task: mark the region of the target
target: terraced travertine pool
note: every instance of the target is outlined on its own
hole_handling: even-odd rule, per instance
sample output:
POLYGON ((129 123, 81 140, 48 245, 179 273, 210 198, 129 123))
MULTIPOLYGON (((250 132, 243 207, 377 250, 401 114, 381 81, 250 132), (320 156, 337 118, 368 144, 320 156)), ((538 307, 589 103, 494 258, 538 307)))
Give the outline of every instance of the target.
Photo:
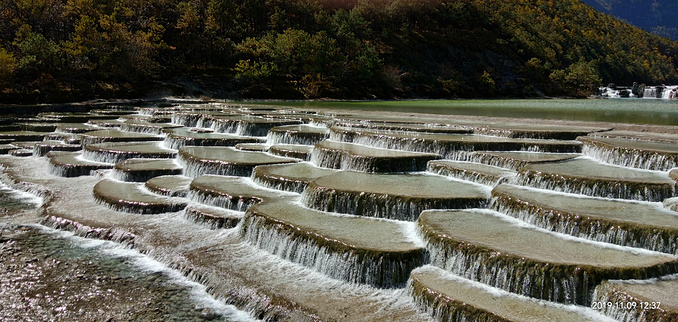
POLYGON ((8 186, 43 196, 43 205, 35 210, 35 221, 51 228, 70 231, 82 237, 110 240, 133 248, 203 284, 214 297, 255 317, 270 320, 393 320, 410 321, 443 320, 574 321, 578 320, 678 320, 678 223, 677 201, 678 125, 660 134, 618 124, 490 119, 373 112, 315 110, 310 108, 213 103, 93 111, 89 113, 44 113, 31 118, 6 120, 0 129, 2 178, 8 186))

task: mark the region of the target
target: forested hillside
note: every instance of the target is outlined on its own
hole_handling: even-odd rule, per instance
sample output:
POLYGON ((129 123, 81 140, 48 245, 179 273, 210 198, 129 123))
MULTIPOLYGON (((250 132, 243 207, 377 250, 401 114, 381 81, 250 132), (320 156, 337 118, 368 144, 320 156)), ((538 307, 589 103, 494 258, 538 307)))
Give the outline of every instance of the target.
POLYGON ((678 43, 653 35, 601 13, 577 0, 530 1, 526 0, 491 1, 487 0, 392 0, 197 0, 189 1, 167 0, 0 0, 0 102, 58 101, 104 97, 137 97, 156 89, 171 89, 180 94, 250 98, 432 98, 516 96, 584 96, 601 83, 678 83, 678 43))

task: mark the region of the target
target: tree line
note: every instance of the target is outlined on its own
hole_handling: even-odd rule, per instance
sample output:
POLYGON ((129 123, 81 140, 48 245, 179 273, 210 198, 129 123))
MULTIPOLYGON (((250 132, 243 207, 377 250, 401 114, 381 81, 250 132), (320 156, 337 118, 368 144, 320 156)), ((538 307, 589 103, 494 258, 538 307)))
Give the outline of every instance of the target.
POLYGON ((168 0, 0 0, 0 99, 6 102, 57 101, 104 97, 135 97, 161 88, 191 95, 202 94, 235 98, 327 98, 350 99, 375 98, 431 98, 525 96, 587 96, 601 83, 678 83, 678 43, 646 32, 601 13, 577 0, 514 0, 500 1, 478 0, 194 0, 190 1, 168 0))

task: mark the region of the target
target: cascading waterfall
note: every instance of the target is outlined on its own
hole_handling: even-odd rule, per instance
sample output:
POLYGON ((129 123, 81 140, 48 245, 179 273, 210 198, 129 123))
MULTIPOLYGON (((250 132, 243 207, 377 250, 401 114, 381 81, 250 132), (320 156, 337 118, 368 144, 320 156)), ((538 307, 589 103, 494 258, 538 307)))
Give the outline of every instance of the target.
POLYGON ((578 237, 596 241, 631 247, 643 248, 660 252, 678 255, 678 238, 667 231, 662 231, 656 228, 635 227, 631 225, 621 226, 617 223, 609 222, 582 217, 578 215, 540 208, 527 202, 508 197, 501 196, 492 198, 490 208, 496 211, 510 216, 533 225, 549 230, 578 237))
POLYGON ((468 153, 460 157, 460 161, 480 163, 501 168, 510 169, 516 171, 518 171, 528 164, 527 161, 505 156, 500 156, 494 155, 487 153, 468 153))
POLYGON ((83 152, 82 157, 84 160, 102 163, 112 164, 116 164, 127 159, 132 158, 146 157, 147 158, 170 158, 174 156, 167 153, 160 153, 156 154, 146 153, 143 156, 132 153, 121 153, 118 151, 93 150, 89 150, 85 149, 83 152))
POLYGON ((42 225, 59 230, 69 231, 80 237, 100 239, 116 242, 131 248, 134 248, 135 244, 136 235, 122 229, 112 228, 108 229, 100 228, 94 228, 77 222, 62 218, 48 215, 41 222, 42 225))
POLYGON ((641 306, 646 301, 639 299, 633 298, 626 294, 620 293, 615 291, 611 283, 606 281, 602 283, 595 290, 592 296, 592 303, 596 303, 596 307, 602 311, 607 315, 618 321, 628 322, 645 321, 662 321, 661 316, 653 316, 656 310, 650 310, 642 309, 641 306))
POLYGON ((114 163, 107 163, 92 161, 85 159, 82 154, 70 154, 70 152, 65 152, 68 154, 59 154, 59 152, 51 152, 46 155, 51 160, 48 164, 49 173, 61 177, 76 177, 85 175, 89 175, 94 171, 101 169, 110 169, 114 167, 114 163), (59 159, 64 161, 56 163, 55 159, 59 159))
POLYGON ((678 166, 678 154, 671 155, 649 152, 642 153, 641 151, 620 147, 612 147, 588 144, 584 144, 582 150, 582 154, 602 162, 622 166, 648 170, 667 171, 678 166))
POLYGON ((660 96, 658 94, 662 93, 655 87, 645 87, 644 91, 643 98, 660 98, 660 96))
POLYGON ((203 122, 203 127, 212 128, 215 132, 220 133, 237 133, 241 131, 239 131, 240 125, 240 121, 236 119, 214 119, 209 123, 203 122))
POLYGON ((678 86, 673 85, 669 86, 661 85, 663 86, 645 86, 643 94, 643 98, 648 99, 676 99, 676 90, 678 90, 678 86))
MULTIPOLYGON (((472 280, 518 294, 560 303, 587 305, 590 299, 589 295, 594 291, 590 288, 591 282, 587 274, 580 272, 562 272, 556 276, 547 272, 549 266, 527 265, 519 261, 513 262, 506 262, 499 253, 495 254, 474 250, 474 245, 460 245, 460 247, 450 247, 443 242, 433 240, 429 240, 427 249, 430 253, 431 264, 472 280)), ((419 234, 425 239, 426 233, 419 229, 419 234)))
POLYGON ((179 162, 183 169, 183 175, 190 177, 195 178, 208 174, 216 175, 237 176, 250 176, 252 167, 244 167, 232 164, 216 162, 195 162, 195 160, 186 160, 180 157, 179 162))
POLYGON ((470 320, 481 321, 491 321, 495 316, 476 312, 471 308, 466 309, 466 305, 461 304, 457 305, 449 299, 434 293, 423 291, 419 291, 419 286, 414 279, 409 279, 407 286, 407 290, 410 297, 412 297, 415 303, 419 309, 425 312, 437 321, 462 322, 466 322, 470 320))
POLYGON ((59 143, 53 144, 45 142, 47 143, 40 143, 36 144, 33 148, 33 156, 38 156, 36 157, 44 156, 48 153, 52 151, 60 151, 73 152, 81 150, 81 145, 69 144, 63 144, 59 143))
POLYGON ((440 158, 440 155, 409 152, 385 149, 373 148, 358 144, 332 141, 324 141, 315 145, 311 153, 311 162, 319 167, 366 172, 382 173, 386 172, 393 173, 402 173, 420 171, 425 170, 428 161, 440 158))
POLYGON ((167 136, 163 142, 164 147, 171 149, 178 150, 182 147, 185 146, 185 141, 183 138, 177 137, 167 136))
POLYGON ((517 179, 516 184, 546 190, 591 196, 647 201, 660 201, 675 195, 675 187, 669 187, 665 184, 660 184, 624 182, 615 182, 596 180, 568 179, 556 174, 546 174, 535 171, 521 171, 517 179))
POLYGON ((202 114, 190 113, 173 113, 171 119, 171 123, 184 126, 187 127, 197 127, 198 123, 203 116, 202 114))
POLYGON ((546 319, 557 321, 613 321, 594 310, 580 306, 558 304, 523 296, 492 287, 472 280, 467 279, 430 265, 426 265, 413 271, 406 290, 414 300, 420 310, 425 311, 437 321, 536 321, 546 319), (511 310, 517 306, 521 306, 521 310, 511 310))
POLYGON ((302 194, 302 203, 307 207, 321 211, 341 213, 405 221, 416 221, 422 211, 429 209, 450 209, 483 208, 487 205, 487 201, 481 198, 462 198, 458 199, 436 198, 425 198, 406 196, 395 196, 386 194, 365 192, 358 193, 351 191, 341 191, 317 186, 314 182, 311 182, 302 194))
POLYGON ((293 192, 301 194, 306 188, 308 183, 300 180, 288 180, 284 178, 271 178, 264 176, 256 176, 256 168, 253 173, 251 178, 254 183, 261 186, 272 189, 284 191, 293 192))
MULTIPOLYGON (((509 172, 505 169, 499 167, 487 166, 492 172, 485 172, 475 169, 459 168, 449 167, 444 164, 440 164, 429 162, 427 167, 427 171, 439 175, 453 177, 458 179, 477 183, 489 186, 495 186, 502 183, 507 183, 515 180, 517 174, 509 172)), ((459 161, 472 165, 473 163, 465 161, 459 161)))
POLYGON ((368 132, 366 136, 359 131, 347 130, 332 128, 330 133, 329 140, 333 141, 360 144, 366 146, 386 149, 416 152, 432 153, 441 155, 447 159, 456 160, 460 159, 459 154, 464 155, 467 151, 459 151, 440 144, 438 142, 419 139, 414 137, 408 138, 409 137, 400 138, 387 135, 380 136, 375 134, 375 136, 368 132))
POLYGON ((376 148, 437 154, 446 159, 462 161, 468 161, 470 158, 469 154, 475 151, 508 151, 572 153, 581 151, 579 144, 554 140, 511 139, 503 138, 497 138, 486 136, 453 134, 449 135, 429 134, 405 134, 389 131, 372 132, 359 130, 338 128, 334 127, 331 131, 329 140, 341 142, 353 143, 376 148))
MULTIPOLYGON (((309 145, 313 145, 329 138, 329 133, 310 132, 294 131, 279 131, 274 128, 270 131, 268 131, 266 143, 271 145, 278 144, 292 144, 309 145)), ((327 129, 326 127, 316 126, 316 128, 321 129, 327 129)))
POLYGON ((425 257, 423 253, 418 256, 409 255, 392 258, 376 257, 380 254, 373 254, 363 251, 359 251, 348 246, 341 250, 331 249, 312 238, 305 238, 293 233, 294 227, 282 227, 257 216, 246 216, 240 231, 241 236, 256 247, 282 258, 311 268, 333 278, 353 283, 366 284, 386 288, 403 287, 409 276, 410 271, 424 263, 425 257))
POLYGON ((381 172, 402 173, 412 171, 424 170, 427 159, 421 158, 411 157, 407 159, 399 158, 380 158, 367 156, 353 155, 349 155, 345 152, 340 150, 331 150, 319 148, 314 148, 311 154, 310 162, 320 167, 333 169, 348 170, 366 172, 381 172))
MULTIPOLYGON (((228 214, 228 216, 223 215, 221 216, 212 214, 214 213, 225 212, 226 210, 219 208, 207 213, 204 209, 196 207, 189 206, 184 209, 184 217, 189 220, 197 224, 205 225, 213 230, 225 228, 231 228, 236 227, 238 223, 242 220, 243 214, 239 211, 237 215, 233 213, 228 214)), ((242 205, 241 208, 247 208, 242 205)))
POLYGON ((121 131, 137 133, 158 135, 162 134, 163 130, 163 126, 149 126, 141 124, 129 123, 123 123, 120 129, 121 131))
POLYGON ((195 178, 208 174, 212 175, 235 176, 249 177, 252 173, 253 169, 256 164, 246 163, 236 163, 223 160, 200 159, 185 151, 181 150, 177 159, 178 163, 183 169, 183 175, 188 177, 195 178))
POLYGON ((262 199, 255 197, 244 198, 237 196, 215 195, 200 191, 194 190, 190 190, 186 198, 194 202, 221 208, 235 210, 235 211, 244 212, 252 206, 262 201, 262 199))
POLYGON ((348 163, 347 165, 348 158, 346 158, 342 155, 341 151, 335 150, 330 150, 315 148, 311 154, 310 162, 317 166, 326 168, 335 169, 348 169, 348 163))

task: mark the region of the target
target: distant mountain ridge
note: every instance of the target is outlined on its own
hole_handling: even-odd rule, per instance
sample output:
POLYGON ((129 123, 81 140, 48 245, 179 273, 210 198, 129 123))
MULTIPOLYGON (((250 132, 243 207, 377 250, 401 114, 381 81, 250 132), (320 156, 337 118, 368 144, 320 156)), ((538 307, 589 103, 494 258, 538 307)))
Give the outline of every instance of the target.
POLYGON ((583 2, 602 12, 609 14, 615 17, 626 21, 634 25, 658 35, 676 40, 678 40, 678 1, 672 0, 633 0, 629 1, 611 0, 583 0, 583 2))

